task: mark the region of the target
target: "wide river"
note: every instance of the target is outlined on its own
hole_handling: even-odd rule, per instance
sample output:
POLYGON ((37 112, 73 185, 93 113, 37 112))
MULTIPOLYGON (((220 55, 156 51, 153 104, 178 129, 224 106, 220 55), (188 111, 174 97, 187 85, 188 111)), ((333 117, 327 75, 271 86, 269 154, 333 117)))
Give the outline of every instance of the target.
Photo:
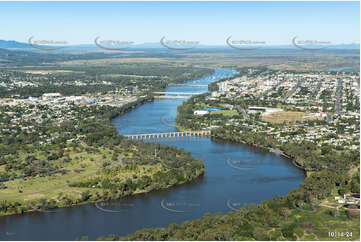
MULTIPOLYGON (((92 239, 111 234, 126 235, 134 232, 139 229, 155 227, 165 227, 172 223, 180 224, 185 221, 200 218, 207 212, 212 214, 217 212, 224 213, 240 208, 243 204, 258 203, 263 200, 267 200, 276 195, 284 195, 297 186, 304 180, 304 173, 293 166, 290 161, 278 155, 245 145, 218 142, 205 137, 196 139, 162 140, 158 142, 179 147, 191 152, 194 157, 205 160, 206 171, 204 176, 188 184, 178 186, 168 189, 135 196, 120 201, 92 204, 68 208, 55 209, 55 211, 27 213, 23 215, 4 216, 0 218, 0 240, 73 240, 78 237, 85 235, 92 239)), ((184 100, 180 99, 164 99, 145 104, 130 112, 117 118, 113 122, 120 134, 130 134, 153 133, 176 131, 174 124, 177 108, 184 100)), ((194 86, 178 86, 170 87, 165 91, 192 92, 207 92, 207 84, 222 78, 234 76, 237 72, 229 69, 216 69, 213 75, 190 82, 194 86)))

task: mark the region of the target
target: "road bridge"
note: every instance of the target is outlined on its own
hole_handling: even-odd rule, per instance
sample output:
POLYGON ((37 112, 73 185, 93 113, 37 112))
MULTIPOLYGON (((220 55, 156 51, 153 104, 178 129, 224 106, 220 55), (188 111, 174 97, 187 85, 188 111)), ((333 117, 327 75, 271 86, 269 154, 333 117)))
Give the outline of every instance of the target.
POLYGON ((163 96, 154 96, 154 98, 159 99, 173 98, 178 99, 176 98, 181 99, 189 98, 189 96, 180 96, 176 95, 178 96, 173 95, 167 96, 169 95, 165 95, 163 96))
POLYGON ((157 94, 170 95, 198 95, 203 93, 197 92, 153 92, 153 94, 157 94))
POLYGON ((208 130, 204 130, 202 131, 198 131, 178 132, 158 133, 138 134, 123 135, 125 136, 129 139, 134 140, 146 140, 165 139, 175 139, 191 137, 210 136, 212 131, 208 130))
POLYGON ((169 87, 174 86, 182 86, 197 87, 206 87, 209 85, 201 84, 173 84, 168 86, 171 86, 169 87))

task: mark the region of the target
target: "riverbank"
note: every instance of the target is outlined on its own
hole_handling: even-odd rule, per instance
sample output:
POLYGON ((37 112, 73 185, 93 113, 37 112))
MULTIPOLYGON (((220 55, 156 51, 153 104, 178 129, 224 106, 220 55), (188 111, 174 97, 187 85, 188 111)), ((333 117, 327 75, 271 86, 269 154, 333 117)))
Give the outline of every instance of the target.
MULTIPOLYGON (((306 178, 299 188, 294 189, 284 196, 276 196, 257 205, 251 204, 248 208, 244 207, 240 208, 238 212, 230 212, 224 215, 214 214, 215 215, 206 214, 203 218, 186 222, 182 224, 173 224, 166 227, 150 229, 144 229, 127 236, 121 236, 111 235, 107 237, 100 237, 99 240, 131 240, 129 241, 148 240, 164 241, 171 240, 277 240, 328 240, 333 239, 328 236, 331 227, 339 231, 352 231, 354 237, 348 237, 340 238, 340 240, 358 240, 360 235, 358 229, 360 225, 356 210, 354 214, 345 209, 341 209, 335 212, 333 208, 326 208, 322 206, 322 202, 328 199, 332 199, 338 192, 338 182, 342 184, 348 180, 340 181, 342 175, 326 169, 320 171, 310 172, 305 171, 305 167, 301 167, 307 174, 306 178)), ((256 144, 249 144, 243 140, 235 139, 222 139, 213 134, 214 139, 236 143, 240 143, 264 149, 271 152, 279 154, 291 160, 295 167, 300 168, 295 159, 290 156, 279 148, 271 148, 256 144)), ((176 127, 182 131, 190 130, 177 125, 176 127)))
MULTIPOLYGON (((183 184, 199 177, 204 174, 204 165, 203 161, 192 158, 189 153, 165 146, 158 146, 154 144, 145 144, 139 141, 130 141, 121 136, 100 137, 111 141, 110 145, 104 144, 100 146, 96 145, 86 144, 87 141, 66 145, 64 155, 69 158, 71 162, 64 162, 64 167, 56 173, 46 176, 30 177, 3 182, 4 187, 0 192, 0 198, 4 201, 1 205, 0 216, 7 215, 22 214, 27 212, 42 211, 58 208, 77 206, 91 203, 123 198, 129 196, 168 188, 177 185, 183 184), (178 165, 187 164, 185 170, 177 171, 163 166, 159 159, 163 158, 167 163, 172 161, 167 158, 170 153, 179 159, 178 165), (154 157, 154 149, 158 149, 158 157, 154 157), (131 161, 138 162, 130 169, 131 161), (107 160, 113 161, 104 166, 107 160), (122 162, 117 162, 118 158, 122 162), (129 160, 124 163, 124 159, 129 160), (113 163, 117 165, 112 167, 113 163)), ((108 121, 101 122, 103 126, 109 126, 112 119, 128 112, 152 100, 148 96, 134 102, 126 104, 110 115, 108 121)), ((116 133, 115 126, 113 132, 116 133)))
POLYGON ((204 175, 205 169, 202 169, 190 180, 179 181, 179 182, 173 184, 163 185, 159 187, 147 190, 137 190, 131 193, 129 193, 125 194, 120 197, 108 197, 105 199, 101 198, 97 200, 91 200, 80 202, 73 204, 61 205, 63 204, 56 204, 52 207, 41 209, 35 208, 27 210, 22 210, 19 212, 6 213, 0 214, 0 216, 7 216, 16 215, 35 212, 57 212, 54 210, 61 208, 67 208, 81 206, 89 204, 93 204, 101 202, 113 201, 115 200, 126 199, 134 196, 153 192, 157 191, 166 190, 176 186, 182 185, 188 183, 192 181, 200 178, 204 175))
MULTIPOLYGON (((207 137, 201 137, 195 140, 159 140, 155 146, 138 142, 140 146, 151 147, 149 151, 152 155, 138 160, 145 161, 155 156, 155 148, 166 144, 168 148, 161 154, 161 161, 173 160, 166 165, 173 167, 181 162, 176 155, 171 153, 170 147, 176 146, 178 150, 184 150, 199 160, 205 160, 206 172, 203 179, 196 179, 189 183, 186 182, 174 188, 155 191, 147 195, 124 197, 126 203, 134 204, 134 207, 122 212, 118 216, 101 211, 94 206, 84 206, 74 209, 62 209, 67 213, 55 213, 51 215, 51 223, 42 224, 41 231, 53 231, 36 235, 32 232, 37 230, 36 223, 32 223, 39 215, 26 215, 27 225, 16 238, 22 238, 43 239, 56 237, 65 240, 73 239, 86 234, 93 240, 104 234, 119 234, 124 236, 144 228, 167 226, 172 223, 180 224, 186 221, 192 221, 202 217, 208 212, 226 214, 231 210, 226 205, 228 200, 234 206, 238 208, 244 203, 254 202, 258 204, 273 197, 278 194, 286 194, 301 183, 304 178, 302 172, 287 164, 283 158, 244 146, 213 142, 207 137), (237 160, 241 155, 253 160, 267 159, 251 172, 241 173, 225 164, 224 159, 237 160), (68 223, 76 225, 80 221, 88 221, 82 225, 84 229, 69 230, 68 223), (164 203, 169 209, 186 212, 173 214, 160 206, 164 203)), ((175 114, 176 109, 180 103, 167 100, 163 100, 145 104, 113 121, 113 126, 117 128, 118 134, 152 133, 159 132, 175 132, 174 127, 168 127, 160 121, 161 117, 171 118, 175 114)), ((229 70, 218 69, 215 75, 195 82, 205 87, 196 90, 206 91, 206 84, 220 78, 230 76, 233 72, 229 70)), ((22 220, 15 217, 8 220, 8 225, 4 227, 4 231, 13 231, 21 226, 22 220)), ((166 91, 190 92, 195 91, 193 87, 172 87, 166 91)), ((125 156, 132 160, 136 158, 134 154, 144 154, 148 153, 141 150, 135 150, 129 146, 130 153, 125 156)), ((107 203, 101 206, 111 209, 115 208, 107 203)), ((164 174, 160 180, 169 179, 169 174, 164 174)), ((90 186, 98 184, 93 181, 88 181, 90 186)), ((108 177, 113 177, 115 173, 109 173, 108 177)), ((48 216, 42 213, 42 217, 48 216)))
MULTIPOLYGON (((278 148, 272 148, 264 146, 257 144, 250 144, 243 140, 237 140, 229 138, 227 139, 221 137, 213 134, 211 132, 211 137, 215 139, 215 140, 226 141, 243 144, 262 149, 272 153, 278 154, 286 158, 291 161, 292 164, 299 169, 301 169, 307 177, 310 171, 308 171, 302 166, 297 163, 295 158, 293 158, 287 154, 283 151, 278 148)), ((178 130, 182 132, 189 132, 193 131, 192 129, 188 129, 186 128, 176 124, 175 127, 178 130)))
MULTIPOLYGON (((4 185, 0 188, 6 191, 5 196, 0 197, 5 199, 0 212, 0 216, 7 215, 22 214, 28 212, 40 211, 46 209, 62 208, 82 205, 94 202, 100 202, 112 199, 118 199, 157 190, 166 189, 176 185, 183 184, 204 175, 204 165, 203 161, 194 162, 194 159, 189 157, 189 163, 203 163, 198 167, 189 171, 187 170, 174 172, 171 168, 163 167, 162 169, 170 170, 172 172, 166 175, 165 182, 172 178, 177 180, 167 181, 170 183, 164 183, 160 181, 154 182, 157 187, 152 187, 147 184, 147 189, 142 189, 129 192, 115 192, 116 196, 108 195, 106 199, 102 199, 101 195, 97 194, 101 189, 92 185, 90 191, 80 187, 75 187, 73 183, 83 180, 100 172, 107 167, 102 167, 97 164, 94 167, 93 160, 99 160, 99 164, 104 159, 105 153, 113 153, 113 157, 105 157, 114 160, 114 155, 118 156, 120 148, 116 146, 107 148, 105 144, 105 150, 102 152, 96 152, 100 155, 104 154, 102 158, 84 154, 84 158, 82 158, 82 166, 86 163, 87 169, 83 169, 83 167, 75 167, 79 170, 85 170, 86 176, 82 178, 77 175, 66 178, 67 182, 60 186, 58 184, 64 182, 59 182, 60 177, 56 174, 48 178, 43 176, 34 178, 40 186, 35 188, 30 186, 31 181, 33 180, 32 176, 27 176, 18 193, 14 190, 17 188, 16 181, 9 179, 9 181, 4 181, 4 185), (69 197, 58 198, 54 191, 69 193, 69 197), (51 188, 54 184, 54 188, 48 189, 39 184, 46 184, 51 188), (30 190, 34 192, 23 192, 23 190, 30 190), (36 195, 37 199, 29 198, 36 195), (70 197, 75 194, 77 197, 70 197), (91 172, 88 174, 87 168, 91 172), (13 193, 9 192, 12 188, 13 193)), ((116 134, 115 127, 110 123, 116 118, 129 112, 134 110, 143 105, 155 101, 152 94, 147 96, 139 97, 136 101, 128 103, 120 107, 104 107, 106 112, 113 109, 116 111, 107 116, 109 120, 98 122, 100 126, 112 127, 116 134)), ((69 149, 78 146, 78 149, 84 150, 104 148, 104 145, 92 147, 82 141, 78 144, 70 145, 69 149)), ((124 146, 134 145, 139 148, 143 144, 132 141, 127 141, 122 137, 118 135, 119 139, 115 138, 114 143, 125 142, 124 146)), ((147 182, 152 184, 153 175, 163 175, 160 173, 149 174, 151 178, 146 177, 147 182)), ((152 147, 149 151, 143 152, 143 157, 148 152, 154 151, 152 147)), ((80 158, 71 153, 69 155, 76 159, 80 158)), ((128 183, 118 184, 118 185, 127 187, 128 183)), ((147 144, 150 148, 155 145, 147 144)), ((213 74, 215 70, 208 70, 213 74)), ((90 136, 94 136, 98 134, 90 134, 90 136)), ((38 169, 45 171, 42 167, 38 169)), ((132 177, 137 175, 135 174, 129 176, 132 177)), ((114 139, 114 137, 109 137, 109 139, 114 139)))
POLYGON ((259 144, 247 143, 247 142, 243 140, 239 141, 241 140, 230 139, 232 138, 225 139, 219 136, 213 135, 214 136, 210 135, 217 140, 227 141, 244 144, 247 145, 265 150, 272 153, 278 154, 286 158, 287 158, 287 160, 291 161, 292 164, 299 169, 301 169, 307 177, 307 175, 308 171, 302 166, 296 163, 296 158, 294 158, 289 155, 283 151, 278 148, 272 148, 264 146, 259 144))
MULTIPOLYGON (((276 153, 286 158, 292 162, 293 166, 303 171, 306 176, 304 182, 281 198, 277 197, 249 210, 243 209, 242 213, 253 218, 257 214, 261 214, 266 206, 273 207, 274 199, 281 199, 284 210, 289 210, 294 214, 299 213, 300 209, 295 208, 294 204, 303 204, 307 207, 310 206, 315 214, 312 220, 317 220, 323 215, 318 212, 323 210, 319 205, 326 199, 330 199, 338 195, 348 194, 359 185, 357 181, 351 180, 352 176, 359 176, 357 169, 352 166, 359 157, 359 152, 350 150, 344 150, 342 159, 337 159, 340 153, 339 149, 323 149, 312 142, 297 143, 285 142, 281 142, 271 135, 264 132, 257 132, 257 124, 267 126, 267 124, 259 120, 255 117, 245 119, 239 116, 235 118, 231 119, 221 115, 215 116, 211 114, 201 116, 193 115, 194 111, 202 108, 205 106, 217 106, 204 97, 196 96, 178 108, 176 127, 180 130, 205 129, 211 125, 219 126, 212 130, 211 137, 215 140, 243 144, 263 149, 269 152, 276 153), (348 166, 343 166, 341 162, 345 162, 348 166)), ((141 231, 133 235, 120 238, 133 240, 142 238, 145 231, 141 231)), ((344 218, 347 216, 348 221, 357 227, 357 221, 353 215, 343 211, 344 218)), ((237 233, 230 240, 250 240, 254 239, 261 240, 253 232, 252 236, 243 238, 235 237, 237 233)), ((179 230, 185 230, 189 227, 185 224, 178 226, 179 230)), ((297 224, 300 228, 299 232, 301 233, 305 229, 302 224, 297 224)), ((280 226, 284 223, 289 224, 291 221, 286 216, 285 220, 280 226)), ((170 233, 167 239, 171 240, 175 238, 170 233)), ((152 233, 157 237, 157 230, 153 230, 152 233)), ((169 226, 165 231, 174 231, 169 226)), ((274 231, 274 226, 270 226, 270 231, 274 231)), ((178 240, 190 238, 182 237, 178 240)), ((329 210, 328 213, 332 214, 333 211, 329 210)), ((317 236, 320 237, 323 235, 318 233, 317 236)), ((251 160, 246 164, 252 164, 251 160)), ((333 220, 328 217, 328 221, 333 220)), ((305 210, 301 212, 309 212, 305 210)), ((301 234, 297 238, 301 237, 301 234)))
MULTIPOLYGON (((205 171, 202 161, 197 161, 193 159, 186 162, 199 164, 199 168, 178 171, 169 167, 165 167, 160 162, 153 165, 132 165, 131 171, 126 165, 115 166, 111 168, 106 167, 90 174, 88 178, 74 179, 76 180, 62 186, 56 186, 52 189, 35 193, 30 193, 20 194, 16 197, 11 199, 7 198, 2 204, 2 207, 7 206, 12 209, 7 212, 2 212, 1 216, 20 214, 31 212, 40 212, 60 208, 78 206, 93 203, 126 198, 127 197, 147 193, 158 190, 166 189, 189 182, 193 180, 197 179, 203 175, 205 171), (113 187, 105 188, 101 188, 92 184, 100 184, 104 187, 109 180, 113 187), (113 182, 120 177, 129 177, 128 179, 115 183, 113 182), (66 197, 65 203, 63 198, 54 199, 54 194, 59 198, 59 193, 66 197), (30 199, 35 196, 39 198, 36 199, 30 199), (76 196, 70 197, 70 193, 76 196), (111 172, 112 178, 108 177, 111 172), (140 177, 138 179, 133 177, 140 177), (167 177, 167 179, 162 178, 167 177)), ((46 178, 37 178, 39 183, 46 178)), ((47 186, 52 188, 53 184, 48 183, 47 186)), ((26 180, 22 183, 28 183, 26 180)), ((61 180, 61 177, 56 178, 61 180)))

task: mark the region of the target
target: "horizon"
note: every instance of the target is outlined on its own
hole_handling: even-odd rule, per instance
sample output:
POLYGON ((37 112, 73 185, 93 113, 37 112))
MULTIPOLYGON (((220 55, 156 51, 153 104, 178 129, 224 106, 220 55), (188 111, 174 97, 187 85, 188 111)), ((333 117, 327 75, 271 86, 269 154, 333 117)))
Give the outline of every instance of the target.
MULTIPOLYGON (((138 43, 133 43, 129 48, 140 46, 144 46, 144 48, 163 48, 160 42, 142 42, 138 43), (150 46, 145 46, 148 45, 150 46), (158 45, 160 46, 155 46, 158 45)), ((231 48, 226 44, 228 43, 220 44, 203 44, 201 43, 194 48, 197 48, 201 47, 218 48, 231 48)), ((90 42, 88 43, 75 44, 59 45, 65 47, 63 48, 76 47, 97 47, 95 43, 90 42)), ((358 49, 360 49, 360 42, 353 42, 351 43, 340 43, 324 45, 326 47, 351 46, 358 46, 358 49)), ((294 47, 294 46, 291 41, 290 43, 280 44, 268 44, 264 45, 260 48, 265 49, 272 47, 294 47)), ((31 48, 31 44, 28 42, 22 42, 15 40, 11 40, 0 39, 0 41, 9 42, 14 42, 27 45, 31 48)), ((9 47, 5 47, 5 49, 17 49, 16 47, 12 48, 9 47)), ((53 46, 50 44, 48 44, 48 46, 53 46)), ((42 46, 46 46, 45 44, 42 46)))
POLYGON ((1 11, 0 26, 3 30, 0 39, 26 43, 31 36, 43 40, 67 41, 70 46, 93 44, 94 39, 98 36, 110 40, 132 41, 136 44, 159 43, 160 38, 164 36, 168 39, 177 40, 198 41, 201 45, 212 46, 226 46, 225 40, 230 36, 236 40, 264 41, 268 46, 291 45, 291 40, 296 36, 303 40, 327 41, 334 45, 360 43, 360 23, 359 2, 201 2, 0 2, 1 11))

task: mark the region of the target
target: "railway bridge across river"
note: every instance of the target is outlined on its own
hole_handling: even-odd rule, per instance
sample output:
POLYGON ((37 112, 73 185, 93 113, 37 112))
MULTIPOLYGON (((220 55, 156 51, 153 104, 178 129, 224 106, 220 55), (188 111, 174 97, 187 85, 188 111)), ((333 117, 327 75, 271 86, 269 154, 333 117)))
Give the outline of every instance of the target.
POLYGON ((205 130, 201 131, 196 131, 178 132, 158 133, 138 134, 123 135, 129 139, 134 140, 141 140, 170 139, 177 139, 182 138, 180 139, 187 138, 205 136, 210 136, 212 131, 208 130, 205 130))

